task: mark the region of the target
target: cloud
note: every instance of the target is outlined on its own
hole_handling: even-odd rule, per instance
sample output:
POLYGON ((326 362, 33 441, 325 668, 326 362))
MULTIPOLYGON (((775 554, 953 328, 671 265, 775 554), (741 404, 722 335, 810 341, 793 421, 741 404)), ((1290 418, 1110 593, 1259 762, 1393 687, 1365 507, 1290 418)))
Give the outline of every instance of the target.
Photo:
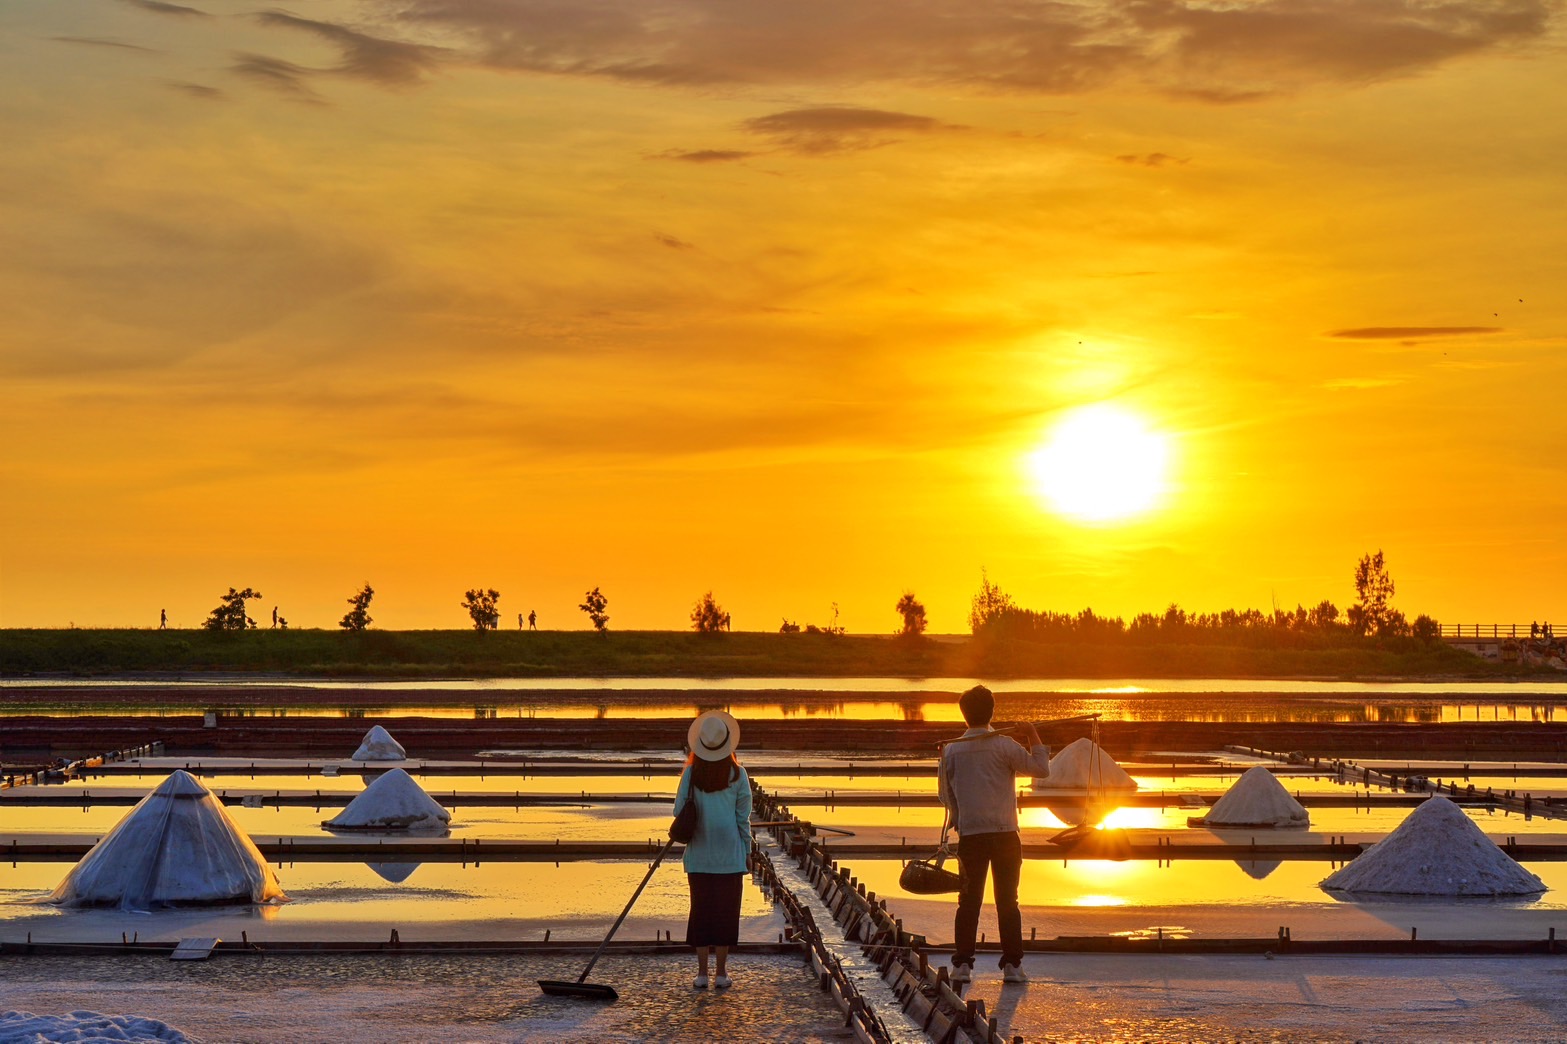
POLYGON ((328 41, 339 49, 342 61, 332 72, 358 77, 386 86, 403 86, 420 83, 437 65, 443 52, 441 48, 380 38, 336 24, 299 17, 280 11, 267 11, 256 16, 264 24, 309 32, 328 41))
POLYGON ((1159 167, 1168 164, 1185 164, 1190 161, 1185 158, 1179 158, 1160 152, 1156 152, 1141 155, 1133 154, 1126 154, 1115 156, 1116 160, 1122 163, 1152 167, 1159 167))
POLYGON ((1490 326, 1393 326, 1389 327, 1375 327, 1353 328, 1330 331, 1327 336, 1343 339, 1366 340, 1400 340, 1493 334, 1502 332, 1503 328, 1490 326))
POLYGON ((655 157, 699 164, 730 162, 739 161, 750 157, 755 154, 749 151, 707 149, 703 150, 667 152, 655 157))
POLYGON ((1018 3, 1013 0, 798 0, 787 4, 737 3, 732 0, 671 0, 657 5, 621 0, 382 0, 386 18, 462 40, 473 60, 501 68, 682 86, 785 85, 845 86, 889 82, 1031 94, 1077 93, 1124 81, 1200 102, 1228 103, 1329 83, 1362 84, 1414 73, 1463 55, 1544 38, 1557 6, 1552 0, 1265 0, 1220 4, 1199 0, 1104 0, 1088 4, 1018 3))
POLYGON ((124 2, 147 11, 162 14, 183 17, 210 17, 208 12, 183 5, 165 2, 161 0, 124 0, 124 2))
POLYGON ((694 245, 670 235, 659 232, 655 232, 654 237, 656 241, 669 248, 680 250, 687 250, 694 249, 694 245))
POLYGON ((319 105, 325 104, 324 100, 306 84, 305 78, 313 71, 283 60, 262 55, 241 52, 236 54, 234 63, 230 66, 230 70, 304 103, 319 105))
POLYGON ((53 41, 80 45, 129 50, 146 53, 161 53, 154 49, 144 46, 111 39, 73 36, 54 36, 53 41))
POLYGON ((166 81, 164 85, 171 89, 188 95, 192 97, 208 100, 217 100, 227 96, 221 89, 202 84, 180 81, 166 81))
POLYGON ((742 126, 750 132, 770 138, 780 146, 804 154, 819 154, 879 147, 897 141, 890 135, 959 130, 967 128, 946 124, 927 116, 862 108, 831 106, 783 111, 746 120, 742 126))

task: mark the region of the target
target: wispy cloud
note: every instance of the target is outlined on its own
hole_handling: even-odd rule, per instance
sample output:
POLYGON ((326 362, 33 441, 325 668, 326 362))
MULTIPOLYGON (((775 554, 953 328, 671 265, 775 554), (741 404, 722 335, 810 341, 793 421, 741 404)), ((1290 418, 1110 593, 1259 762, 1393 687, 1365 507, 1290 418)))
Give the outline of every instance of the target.
POLYGON ((267 11, 256 16, 263 24, 305 31, 324 39, 338 48, 341 55, 340 63, 332 72, 358 77, 387 86, 403 86, 420 83, 439 64, 442 48, 386 39, 333 23, 304 18, 280 11, 267 11))
POLYGON ((130 5, 150 12, 181 17, 210 17, 208 12, 184 5, 166 2, 162 0, 122 0, 130 5))
POLYGON ((943 123, 931 117, 898 112, 842 106, 830 106, 783 111, 746 120, 743 125, 747 131, 770 138, 779 146, 804 154, 820 154, 880 147, 897 141, 899 135, 924 134, 942 131, 960 131, 967 128, 943 123))
POLYGON ((691 151, 673 151, 660 154, 657 158, 676 160, 689 163, 702 164, 733 162, 748 158, 755 154, 749 151, 733 150, 704 149, 691 151))
POLYGON ((113 39, 75 36, 56 36, 51 38, 57 42, 88 46, 127 50, 145 53, 159 53, 156 49, 113 39))
POLYGON ((1184 165, 1190 161, 1186 158, 1180 158, 1161 152, 1154 152, 1145 154, 1125 154, 1114 157, 1117 161, 1126 164, 1153 167, 1159 167, 1171 164, 1184 165))
POLYGON ((1410 74, 1462 55, 1544 37, 1557 8, 1551 0, 1267 0, 1221 5, 1195 0, 1105 0, 1092 4, 1018 4, 1011 0, 934 0, 914 5, 895 0, 799 0, 789 4, 735 3, 730 0, 674 0, 654 6, 631 0, 403 0, 384 8, 393 20, 457 34, 475 60, 505 68, 686 86, 807 84, 840 86, 888 81, 1022 93, 1074 93, 1116 82, 1135 82, 1166 93, 1212 103, 1235 102, 1326 83, 1360 84, 1410 74))
POLYGON ((221 89, 207 85, 182 81, 166 81, 165 86, 172 90, 197 98, 205 100, 218 100, 227 96, 221 89))
POLYGON ((312 71, 284 60, 251 53, 237 53, 230 69, 234 72, 279 92, 297 101, 310 104, 322 105, 326 102, 305 81, 312 71))
POLYGON ((1491 326, 1389 326, 1340 329, 1328 332, 1328 336, 1342 339, 1365 340, 1403 340, 1493 334, 1502 332, 1503 328, 1491 326))
POLYGON ((678 238, 661 232, 654 232, 654 239, 661 244, 672 249, 683 250, 689 250, 694 249, 694 245, 678 238))

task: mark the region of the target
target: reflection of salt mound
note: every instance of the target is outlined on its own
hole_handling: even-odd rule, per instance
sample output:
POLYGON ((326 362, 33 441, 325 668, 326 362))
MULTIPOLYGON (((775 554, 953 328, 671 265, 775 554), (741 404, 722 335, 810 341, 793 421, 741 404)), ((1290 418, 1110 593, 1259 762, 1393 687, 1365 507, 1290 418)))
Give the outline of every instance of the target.
POLYGON ((371 728, 366 734, 351 760, 357 761, 376 760, 406 760, 406 751, 382 726, 378 725, 371 728))
POLYGON ((1240 867, 1247 875, 1256 880, 1263 880, 1281 865, 1281 860, 1236 860, 1236 865, 1240 867))
POLYGON ((405 770, 398 768, 386 772, 376 779, 337 816, 322 825, 334 829, 442 829, 450 822, 451 814, 430 797, 405 770))
POLYGON ((1204 825, 1212 827, 1304 827, 1309 825, 1309 813, 1264 766, 1255 766, 1244 773, 1213 806, 1204 820, 1204 825))
POLYGON ((1535 894, 1546 890, 1543 882, 1500 849, 1449 799, 1435 795, 1421 804, 1391 834, 1321 882, 1322 888, 1344 892, 1453 896, 1490 896, 1535 894))
POLYGON ((377 863, 373 862, 365 864, 385 881, 393 883, 400 883, 406 880, 421 864, 417 862, 403 863, 377 863))
POLYGON ((261 902, 286 899, 278 881, 250 838, 230 817, 217 797, 186 771, 176 770, 131 810, 118 824, 78 862, 50 897, 52 902, 68 905, 112 905, 136 909, 187 903, 261 902))
POLYGON ((1077 740, 1066 746, 1051 759, 1049 779, 1035 778, 1033 786, 1042 789, 1079 789, 1136 791, 1137 783, 1103 749, 1086 737, 1077 740))

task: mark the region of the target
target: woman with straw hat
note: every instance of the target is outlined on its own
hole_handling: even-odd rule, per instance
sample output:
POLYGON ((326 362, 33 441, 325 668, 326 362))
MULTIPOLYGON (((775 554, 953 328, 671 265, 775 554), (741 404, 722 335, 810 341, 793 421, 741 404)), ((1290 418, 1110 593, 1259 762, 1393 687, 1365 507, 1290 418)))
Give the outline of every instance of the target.
POLYGON ((696 949, 699 970, 692 984, 697 989, 708 988, 710 955, 716 957, 714 985, 721 990, 732 984, 727 972, 728 948, 737 944, 743 880, 750 864, 752 796, 748 776, 734 756, 740 733, 738 721, 725 711, 707 711, 698 716, 689 727, 687 745, 690 752, 677 790, 674 811, 677 816, 689 801, 697 803, 698 821, 694 837, 685 847, 683 862, 689 880, 690 904, 686 943, 696 949))

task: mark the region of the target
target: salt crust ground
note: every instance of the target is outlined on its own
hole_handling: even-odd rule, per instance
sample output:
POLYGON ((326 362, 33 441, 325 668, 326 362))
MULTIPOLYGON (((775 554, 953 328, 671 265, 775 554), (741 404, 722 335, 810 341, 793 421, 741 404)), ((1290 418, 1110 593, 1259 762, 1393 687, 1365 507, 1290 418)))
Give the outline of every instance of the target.
POLYGON ((155 958, 0 958, 0 1007, 55 1013, 83 1008, 149 1013, 200 1040, 295 1044, 300 1041, 375 1042, 610 1041, 699 1041, 710 1040, 806 1042, 844 1040, 841 1012, 817 987, 803 960, 789 956, 737 956, 730 967, 736 985, 729 991, 691 989, 692 958, 607 956, 594 969, 590 981, 614 985, 622 997, 612 1005, 543 995, 535 985, 538 978, 575 979, 586 956, 443 956, 215 958, 205 962, 181 963, 155 958))

